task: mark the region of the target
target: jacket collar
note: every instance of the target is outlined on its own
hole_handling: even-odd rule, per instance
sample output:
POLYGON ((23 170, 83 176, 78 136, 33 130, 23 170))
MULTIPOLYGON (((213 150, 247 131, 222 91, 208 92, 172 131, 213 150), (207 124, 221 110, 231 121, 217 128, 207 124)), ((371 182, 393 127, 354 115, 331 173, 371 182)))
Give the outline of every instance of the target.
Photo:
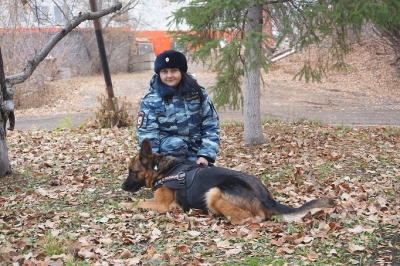
POLYGON ((161 81, 161 79, 159 75, 155 75, 153 79, 154 79, 154 87, 157 93, 163 98, 167 96, 171 96, 175 95, 178 91, 178 90, 172 87, 167 85, 161 81))
POLYGON ((181 86, 177 89, 167 85, 161 81, 161 79, 159 75, 155 74, 152 78, 150 82, 150 86, 154 88, 157 93, 162 98, 169 96, 178 95, 178 94, 182 95, 186 94, 190 92, 194 92, 196 91, 194 88, 186 86, 181 86))

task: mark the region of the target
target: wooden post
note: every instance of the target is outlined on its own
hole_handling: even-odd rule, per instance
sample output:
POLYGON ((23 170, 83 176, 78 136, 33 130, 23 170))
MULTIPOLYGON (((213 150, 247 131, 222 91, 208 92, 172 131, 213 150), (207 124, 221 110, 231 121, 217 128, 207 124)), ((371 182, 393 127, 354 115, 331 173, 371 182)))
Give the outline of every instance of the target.
POLYGON ((10 173, 11 173, 11 169, 8 156, 8 151, 6 143, 6 125, 7 117, 5 117, 3 112, 2 109, 4 97, 5 97, 7 93, 6 88, 4 68, 2 55, 1 52, 1 47, 0 50, 0 178, 4 176, 5 174, 10 173))
MULTIPOLYGON (((114 95, 112 83, 108 64, 106 54, 102 33, 100 21, 98 18, 93 20, 94 25, 97 42, 102 66, 103 73, 105 80, 106 86, 106 90, 108 95, 107 102, 107 108, 110 113, 110 123, 111 127, 115 126, 118 122, 118 104, 117 99, 114 95)), ((97 5, 96 0, 89 0, 92 13, 93 12, 97 12, 97 5)))

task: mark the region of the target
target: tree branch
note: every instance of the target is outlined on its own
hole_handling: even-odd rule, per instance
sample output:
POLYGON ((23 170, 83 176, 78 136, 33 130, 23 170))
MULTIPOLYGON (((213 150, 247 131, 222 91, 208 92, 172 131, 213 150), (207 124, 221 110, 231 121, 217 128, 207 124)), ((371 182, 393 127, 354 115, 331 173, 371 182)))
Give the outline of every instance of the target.
POLYGON ((125 4, 121 10, 118 11, 120 12, 115 12, 112 16, 108 18, 104 25, 105 28, 107 28, 111 21, 117 17, 118 16, 120 16, 125 13, 129 12, 129 11, 134 9, 139 3, 139 0, 131 0, 127 3, 125 3, 125 4))
POLYGON ((89 12, 83 13, 79 15, 70 21, 61 31, 54 35, 54 36, 40 51, 33 59, 28 61, 27 65, 21 73, 16 74, 6 77, 6 84, 10 87, 16 84, 24 82, 34 71, 37 67, 41 61, 43 61, 56 44, 81 23, 87 20, 93 20, 104 16, 117 11, 121 9, 123 4, 118 3, 110 7, 97 12, 89 12))
POLYGON ((288 2, 291 0, 271 0, 269 1, 268 1, 264 4, 275 4, 288 2))

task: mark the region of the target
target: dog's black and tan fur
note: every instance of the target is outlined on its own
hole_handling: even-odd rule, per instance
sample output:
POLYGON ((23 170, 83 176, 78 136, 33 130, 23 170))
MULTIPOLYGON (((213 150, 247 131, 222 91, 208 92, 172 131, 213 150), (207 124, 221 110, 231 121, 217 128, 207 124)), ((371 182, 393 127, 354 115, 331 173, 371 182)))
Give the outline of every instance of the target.
MULTIPOLYGON (((311 210, 331 207, 334 203, 333 199, 327 198, 316 199, 306 203, 298 208, 293 208, 282 204, 273 199, 268 190, 259 179, 251 175, 241 172, 219 167, 203 167, 198 171, 192 184, 187 191, 187 201, 191 208, 202 209, 218 215, 222 215, 229 218, 232 223, 241 224, 248 222, 259 222, 270 219, 272 215, 280 216, 283 221, 289 222, 301 219, 311 210)), ((129 167, 129 175, 122 185, 123 190, 135 192, 144 187, 155 189, 154 182, 162 178, 174 167, 178 164, 182 163, 182 160, 162 154, 152 153, 150 142, 146 139, 143 143, 139 153, 130 160, 129 167)), ((150 201, 146 201, 140 200, 135 207, 149 209, 160 212, 166 212, 172 209, 182 207, 178 204, 177 191, 169 188, 164 185, 155 191, 154 199, 150 201)))

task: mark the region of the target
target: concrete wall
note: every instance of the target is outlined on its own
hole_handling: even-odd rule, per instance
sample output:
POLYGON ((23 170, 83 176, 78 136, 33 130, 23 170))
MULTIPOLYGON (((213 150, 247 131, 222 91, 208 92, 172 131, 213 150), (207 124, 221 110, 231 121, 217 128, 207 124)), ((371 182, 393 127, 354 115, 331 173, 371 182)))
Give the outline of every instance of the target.
POLYGON ((149 53, 145 54, 140 54, 132 55, 132 57, 129 64, 128 71, 130 72, 148 70, 152 70, 154 67, 155 56, 154 53, 149 53))

